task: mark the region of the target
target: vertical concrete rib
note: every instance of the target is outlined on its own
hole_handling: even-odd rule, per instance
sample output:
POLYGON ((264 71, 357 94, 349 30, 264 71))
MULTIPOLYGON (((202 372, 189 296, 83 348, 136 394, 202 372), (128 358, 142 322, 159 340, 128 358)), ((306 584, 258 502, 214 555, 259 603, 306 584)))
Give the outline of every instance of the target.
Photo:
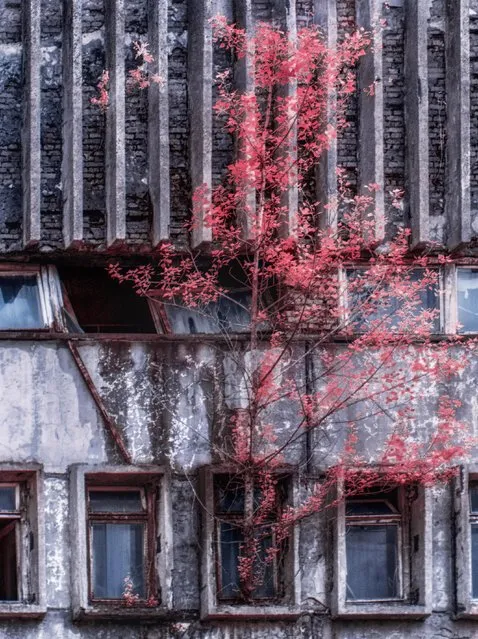
POLYGON ((384 142, 383 138, 384 122, 383 106, 382 43, 382 33, 379 25, 382 4, 382 0, 356 0, 356 13, 357 25, 372 34, 372 44, 360 62, 358 72, 359 134, 358 164, 359 168, 358 177, 360 193, 373 196, 373 207, 371 211, 373 218, 373 235, 379 241, 384 238, 385 228, 384 201, 384 142), (369 191, 367 186, 373 184, 379 185, 377 190, 369 191))
POLYGON ((200 187, 205 189, 204 195, 201 199, 201 204, 195 207, 195 220, 191 240, 193 248, 209 243, 212 239, 212 229, 204 223, 204 216, 207 211, 210 201, 212 184, 212 93, 213 71, 212 42, 212 29, 210 21, 212 16, 213 0, 202 0, 189 3, 188 74, 188 80, 191 134, 190 159, 191 178, 193 193, 200 187))
MULTIPOLYGON (((284 86, 280 96, 289 101, 291 105, 290 116, 292 124, 284 146, 284 153, 288 156, 290 164, 289 177, 289 188, 284 192, 281 205, 287 210, 279 229, 282 236, 295 235, 297 228, 298 196, 297 171, 297 125, 295 119, 295 111, 294 104, 297 94, 297 83, 293 81, 284 86)), ((274 0, 273 9, 273 16, 275 21, 285 32, 291 42, 295 42, 297 38, 296 0, 274 0)))
POLYGON ((429 241, 429 152, 428 129, 428 60, 427 47, 428 3, 422 3, 415 0, 406 0, 405 7, 406 30, 405 35, 405 81, 406 167, 412 240, 413 246, 419 246, 429 241))
POLYGON ((447 135, 445 214, 447 225, 447 241, 449 248, 454 248, 471 239, 470 167, 470 51, 469 20, 470 4, 469 0, 447 0, 446 57, 447 135))
POLYGON ((149 190, 153 209, 152 232, 152 242, 155 247, 160 242, 169 238, 170 216, 170 174, 169 151, 169 109, 168 86, 168 50, 167 39, 168 17, 168 5, 167 0, 149 0, 148 4, 149 18, 149 46, 154 59, 151 67, 152 73, 158 76, 158 81, 153 81, 150 85, 148 95, 148 174, 149 190))
POLYGON ((125 31, 124 0, 105 0, 106 28, 106 63, 110 78, 109 85, 109 104, 106 116, 106 201, 107 242, 108 246, 124 242, 126 235, 125 184, 125 31))
MULTIPOLYGON (((320 217, 319 224, 322 229, 327 229, 334 233, 337 229, 338 216, 337 205, 337 142, 334 138, 330 143, 330 147, 321 154, 316 171, 316 185, 317 199, 320 204, 320 217)), ((332 51, 337 45, 337 15, 336 0, 314 0, 314 22, 320 29, 328 46, 332 51)), ((328 98, 326 117, 326 123, 336 128, 336 95, 333 91, 328 98)))
POLYGON ((22 146, 23 229, 23 239, 25 247, 39 242, 41 229, 41 191, 40 187, 41 173, 40 130, 41 104, 40 72, 41 60, 40 17, 40 9, 41 5, 39 0, 25 0, 23 5, 24 61, 24 71, 25 85, 23 109, 22 146))
MULTIPOLYGON (((256 210, 256 191, 255 186, 251 183, 250 176, 245 175, 245 182, 243 186, 245 190, 244 200, 242 209, 238 211, 238 217, 241 225, 243 237, 251 240, 254 234, 253 222, 256 210)), ((249 51, 245 56, 236 62, 235 73, 235 84, 240 93, 247 94, 252 94, 255 90, 255 85, 253 52, 249 51)), ((254 32, 254 27, 252 13, 252 0, 235 0, 235 18, 237 25, 245 30, 249 37, 253 36, 254 32)), ((251 134, 251 138, 240 141, 241 145, 239 149, 239 154, 245 159, 251 157, 254 134, 251 134)))
POLYGON ((63 16, 63 147, 62 170, 63 214, 63 234, 64 244, 66 248, 72 247, 83 240, 83 160, 82 137, 82 0, 65 0, 63 16))

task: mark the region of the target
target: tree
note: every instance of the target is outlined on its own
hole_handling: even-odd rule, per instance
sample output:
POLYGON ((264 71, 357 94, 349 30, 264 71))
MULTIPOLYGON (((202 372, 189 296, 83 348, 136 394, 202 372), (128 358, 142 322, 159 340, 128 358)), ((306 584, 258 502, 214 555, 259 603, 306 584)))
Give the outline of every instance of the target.
MULTIPOLYGON (((449 478, 472 444, 456 415, 459 402, 438 390, 433 401, 431 425, 423 428, 418 410, 424 385, 438 387, 465 368, 472 341, 457 345, 458 339, 434 340, 433 333, 439 310, 423 301, 437 299, 437 267, 449 258, 432 251, 414 256, 409 249, 409 231, 403 228, 383 242, 374 237, 373 192, 382 185, 369 184, 369 196, 352 193, 344 170, 338 170, 338 195, 335 201, 319 202, 313 192, 314 170, 334 138, 346 125, 344 110, 348 98, 356 91, 355 66, 370 45, 370 35, 360 30, 346 37, 334 50, 328 49, 318 29, 303 28, 293 43, 277 28, 259 24, 254 37, 219 17, 215 22, 216 42, 253 70, 254 91, 239 92, 226 72, 218 78, 219 98, 215 106, 236 142, 237 154, 224 182, 209 193, 204 186, 193 195, 193 226, 199 218, 212 228, 212 246, 184 254, 167 242, 160 247, 156 264, 124 271, 114 264, 110 270, 115 279, 132 282, 138 293, 159 301, 170 309, 188 308, 216 323, 222 338, 217 344, 233 373, 227 397, 231 413, 221 415, 227 434, 213 450, 216 459, 227 463, 232 479, 252 505, 236 523, 242 534, 238 565, 242 597, 248 602, 264 579, 264 573, 292 529, 302 518, 337 504, 331 489, 340 482, 342 499, 380 486, 380 491, 398 484, 430 484, 449 478), (305 476, 319 454, 328 465, 300 505, 278 507, 277 488, 284 473, 298 470, 290 467, 291 450, 305 440, 305 455, 298 468, 305 476), (293 406, 294 419, 285 430, 277 426, 285 405, 293 406), (374 450, 367 450, 363 437, 372 427, 374 434, 374 450), (289 195, 297 190, 299 206, 291 211, 289 195), (304 362, 313 362, 304 376, 304 362), (333 93, 335 110, 329 110, 333 93), (325 226, 324 218, 337 220, 325 226)), ((102 77, 100 100, 107 106, 106 84, 102 77)), ((149 81, 141 67, 138 86, 143 89, 149 81)), ((136 47, 146 63, 146 47, 136 47)), ((399 193, 394 193, 394 205, 399 206, 399 193)))

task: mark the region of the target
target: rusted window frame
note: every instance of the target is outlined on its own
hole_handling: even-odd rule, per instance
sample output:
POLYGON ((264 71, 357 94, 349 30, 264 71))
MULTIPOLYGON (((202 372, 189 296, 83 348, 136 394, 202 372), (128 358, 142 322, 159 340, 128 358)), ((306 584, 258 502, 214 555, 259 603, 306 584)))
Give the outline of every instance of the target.
POLYGON ((393 525, 397 526, 397 556, 398 564, 396 568, 398 571, 398 595, 394 597, 376 599, 372 598, 364 599, 349 599, 347 596, 347 583, 346 586, 346 601, 357 604, 362 603, 370 603, 400 601, 404 601, 405 597, 407 575, 405 570, 406 564, 405 549, 408 548, 407 537, 407 529, 404 514, 403 491, 399 489, 399 504, 398 510, 386 498, 374 497, 370 499, 352 499, 353 503, 362 503, 385 502, 395 513, 376 515, 349 515, 345 514, 345 523, 346 537, 345 542, 347 550, 347 531, 350 526, 368 526, 393 525))
MULTIPOLYGON (((228 477, 235 480, 234 475, 225 473, 220 475, 219 473, 214 476, 213 486, 214 494, 214 539, 216 574, 216 588, 218 601, 226 603, 237 604, 245 603, 246 600, 241 596, 233 597, 225 597, 220 595, 222 588, 222 563, 220 533, 221 531, 221 523, 231 523, 244 521, 244 517, 252 516, 254 508, 254 484, 251 482, 243 482, 244 498, 244 510, 243 514, 235 513, 229 513, 220 510, 217 485, 223 478, 228 477)), ((258 604, 269 604, 277 602, 281 600, 283 596, 283 590, 280 580, 280 573, 283 568, 280 564, 284 562, 282 555, 285 549, 276 554, 272 561, 275 595, 271 597, 252 597, 251 605, 258 604)), ((276 487, 276 493, 275 497, 277 517, 269 519, 272 526, 279 517, 284 504, 279 495, 279 487, 276 487)), ((278 473, 278 480, 284 479, 287 480, 285 476, 278 473)), ((271 534, 274 544, 276 535, 272 530, 271 534)))
POLYGON ((160 599, 155 567, 155 542, 157 531, 157 518, 156 505, 158 498, 159 480, 145 483, 137 483, 136 478, 124 477, 125 484, 97 484, 94 476, 87 479, 85 496, 87 500, 86 513, 86 533, 88 561, 87 565, 89 601, 91 604, 112 605, 116 606, 120 603, 124 603, 124 598, 100 598, 94 596, 92 579, 93 569, 93 558, 91 528, 93 522, 115 522, 122 521, 130 523, 140 523, 145 525, 145 535, 143 541, 143 559, 146 593, 145 597, 137 602, 137 606, 145 606, 151 598, 156 599, 160 605, 160 599), (89 508, 89 495, 91 491, 103 491, 115 492, 136 491, 143 491, 145 505, 143 513, 136 512, 132 513, 92 512, 89 508))

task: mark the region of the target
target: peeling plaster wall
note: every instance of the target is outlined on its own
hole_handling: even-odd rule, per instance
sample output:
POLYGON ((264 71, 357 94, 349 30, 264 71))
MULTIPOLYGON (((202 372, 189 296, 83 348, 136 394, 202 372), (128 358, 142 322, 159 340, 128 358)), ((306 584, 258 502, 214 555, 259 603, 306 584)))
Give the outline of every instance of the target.
MULTIPOLYGON (((84 382, 64 342, 2 342, 0 346, 0 447, 4 461, 38 461, 45 467, 44 498, 48 614, 43 621, 0 621, 0 637, 30 639, 100 638, 165 639, 180 637, 212 639, 321 638, 325 639, 418 638, 474 639, 478 631, 472 622, 451 621, 454 602, 451 502, 450 487, 436 487, 433 492, 433 615, 424 621, 331 621, 324 611, 331 593, 331 550, 327 517, 318 514, 303 522, 299 531, 299 558, 303 615, 298 622, 228 623, 199 622, 200 566, 199 506, 195 493, 198 467, 211 462, 210 438, 217 435, 213 427, 216 410, 222 410, 221 400, 211 401, 219 388, 212 372, 225 364, 219 350, 210 344, 96 342, 92 340, 80 345, 80 352, 100 394, 119 427, 136 463, 168 464, 172 469, 171 489, 173 540, 172 585, 174 608, 186 615, 183 627, 164 620, 149 626, 100 622, 72 624, 70 610, 70 556, 75 551, 69 544, 69 465, 76 463, 121 463, 84 382)), ((465 396, 461 417, 476 425, 476 412, 471 391, 478 372, 478 360, 455 388, 465 396)), ((285 408, 270 416, 280 430, 288 427, 285 408)), ((365 445, 371 449, 377 424, 371 426, 365 445)), ((324 455, 314 461, 319 465, 334 453, 324 448, 324 455)), ((299 462, 305 451, 297 449, 289 460, 299 462)), ((312 487, 301 481, 301 492, 303 497, 312 487)), ((426 424, 427 402, 423 402, 423 423, 426 424)), ((433 402, 436 389, 431 388, 428 401, 433 402)), ((289 418, 293 419, 294 407, 289 407, 289 418)))

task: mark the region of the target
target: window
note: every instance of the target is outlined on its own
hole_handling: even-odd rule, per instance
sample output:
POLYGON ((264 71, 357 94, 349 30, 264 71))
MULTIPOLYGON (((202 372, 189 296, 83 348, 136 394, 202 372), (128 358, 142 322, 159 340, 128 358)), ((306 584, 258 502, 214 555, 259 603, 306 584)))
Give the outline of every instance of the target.
POLYGON ((250 291, 231 291, 226 296, 222 296, 216 301, 199 308, 187 308, 178 303, 177 305, 167 302, 155 302, 154 306, 162 332, 176 334, 202 334, 235 333, 246 332, 250 330, 250 291))
POLYGON ((0 617, 40 617, 46 612, 45 601, 45 565, 43 520, 39 511, 38 504, 42 497, 40 481, 40 470, 38 466, 18 467, 0 464, 0 617))
POLYGON ((343 490, 339 484, 337 515, 335 522, 334 549, 333 600, 332 610, 335 617, 412 617, 419 618, 431 613, 431 566, 430 561, 431 539, 431 504, 428 490, 420 486, 403 486, 384 491, 378 486, 364 494, 342 499, 343 490))
POLYGON ((123 600, 126 582, 130 583, 131 593, 143 601, 156 597, 154 570, 154 558, 151 553, 151 541, 155 536, 155 524, 154 509, 148 511, 148 502, 153 505, 156 500, 156 486, 150 486, 138 488, 118 487, 112 488, 94 487, 88 488, 88 522, 90 578, 90 591, 92 600, 123 600))
POLYGON ((457 268, 457 318, 459 325, 458 333, 474 333, 478 332, 478 270, 470 268, 457 268))
POLYGON ((31 329, 44 328, 44 323, 41 310, 37 276, 10 276, 0 275, 0 330, 31 329))
POLYGON ((254 532, 256 538, 255 581, 250 590, 241 582, 239 574, 239 559, 245 539, 243 528, 245 518, 253 514, 261 504, 261 494, 257 485, 251 485, 240 478, 220 469, 203 469, 202 484, 204 511, 203 577, 206 581, 202 601, 202 618, 218 618, 224 615, 245 616, 249 618, 278 615, 294 618, 298 613, 298 572, 295 567, 296 555, 296 539, 293 534, 271 558, 267 558, 267 552, 275 543, 273 524, 286 504, 293 503, 294 486, 290 475, 278 475, 275 487, 275 506, 254 532))
POLYGON ((147 299, 138 295, 129 284, 121 284, 111 278, 105 269, 97 268, 80 269, 64 268, 59 270, 61 279, 64 286, 65 323, 69 332, 102 333, 156 333, 155 327, 147 299))
POLYGON ((478 483, 474 482, 470 484, 469 494, 470 516, 471 558, 471 582, 472 600, 478 600, 478 483))
POLYGON ((346 504, 346 532, 347 600, 359 601, 390 600, 402 598, 402 580, 403 582, 401 555, 402 547, 402 518, 398 501, 398 490, 385 494, 380 494, 361 499, 347 499, 346 504))
MULTIPOLYGON (((371 297, 373 293, 371 285, 367 280, 367 268, 353 268, 346 271, 347 285, 347 306, 351 321, 358 330, 365 330, 371 322, 390 317, 391 321, 386 326, 396 326, 399 320, 396 316, 403 303, 403 298, 395 298, 391 296, 384 296, 382 300, 374 301, 371 297), (362 305, 366 303, 366 308, 362 305)), ((419 302, 414 310, 417 316, 425 310, 436 311, 431 328, 433 333, 439 333, 441 325, 440 310, 439 282, 435 285, 426 287, 418 292, 419 302)), ((419 282, 423 277, 424 269, 413 269, 407 275, 411 283, 419 282)), ((439 275, 437 270, 437 279, 439 275)))
POLYGON ((170 524, 171 518, 165 478, 161 469, 151 467, 138 469, 134 467, 93 469, 81 465, 73 467, 71 491, 74 504, 71 525, 73 547, 79 550, 74 556, 73 571, 76 576, 73 587, 74 618, 126 616, 145 618, 161 616, 170 605, 170 592, 162 590, 161 584, 169 579, 170 569, 170 524))
POLYGON ((454 481, 454 530, 453 539, 455 543, 455 577, 457 616, 478 619, 478 465, 473 465, 461 468, 459 474, 454 481))

